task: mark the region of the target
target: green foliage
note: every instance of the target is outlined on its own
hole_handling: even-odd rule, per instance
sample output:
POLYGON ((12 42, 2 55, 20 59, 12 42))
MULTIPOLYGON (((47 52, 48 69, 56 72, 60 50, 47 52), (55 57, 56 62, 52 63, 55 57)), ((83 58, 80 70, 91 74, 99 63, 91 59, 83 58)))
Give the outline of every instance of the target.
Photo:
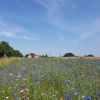
POLYGON ((50 57, 46 54, 44 55, 40 56, 42 57, 50 57))
POLYGON ((26 58, 29 56, 27 55, 31 55, 33 57, 37 54, 34 53, 29 53, 31 54, 26 54, 25 57, 26 58))
POLYGON ((72 53, 65 53, 63 57, 73 57, 76 56, 72 53))
POLYGON ((2 51, 0 51, 0 57, 4 56, 4 52, 2 51))
POLYGON ((94 57, 94 55, 90 54, 89 55, 85 55, 85 57, 94 57))
POLYGON ((22 53, 18 50, 15 50, 14 52, 14 56, 19 57, 23 57, 22 53))
POLYGON ((64 59, 46 58, 43 58, 34 60, 26 59, 19 59, 18 61, 8 65, 6 68, 2 69, 0 69, 0 100, 100 100, 100 81, 99 75, 100 59, 95 59, 95 58, 91 60, 92 59, 64 59))
POLYGON ((28 56, 28 54, 26 54, 25 57, 26 59, 28 56))
POLYGON ((21 52, 17 50, 15 50, 10 46, 8 42, 2 41, 0 43, 0 57, 2 57, 6 55, 6 56, 11 57, 22 57, 23 56, 21 52))

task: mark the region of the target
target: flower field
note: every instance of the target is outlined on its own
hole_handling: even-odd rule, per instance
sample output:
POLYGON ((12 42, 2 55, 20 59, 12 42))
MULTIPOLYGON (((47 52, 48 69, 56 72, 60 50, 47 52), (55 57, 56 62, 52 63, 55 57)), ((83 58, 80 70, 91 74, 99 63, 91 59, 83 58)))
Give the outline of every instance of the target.
POLYGON ((8 65, 9 66, 0 70, 0 100, 100 100, 100 59, 82 59, 84 58, 76 59, 64 59, 46 58, 42 58, 35 60, 25 59, 23 58, 12 64, 8 65))

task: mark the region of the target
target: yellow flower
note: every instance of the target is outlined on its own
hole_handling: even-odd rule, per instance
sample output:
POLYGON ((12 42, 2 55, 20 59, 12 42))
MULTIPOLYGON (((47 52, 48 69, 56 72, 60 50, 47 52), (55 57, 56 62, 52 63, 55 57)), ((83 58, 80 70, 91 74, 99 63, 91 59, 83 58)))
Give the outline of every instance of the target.
POLYGON ((5 93, 5 91, 1 91, 4 93, 5 93))

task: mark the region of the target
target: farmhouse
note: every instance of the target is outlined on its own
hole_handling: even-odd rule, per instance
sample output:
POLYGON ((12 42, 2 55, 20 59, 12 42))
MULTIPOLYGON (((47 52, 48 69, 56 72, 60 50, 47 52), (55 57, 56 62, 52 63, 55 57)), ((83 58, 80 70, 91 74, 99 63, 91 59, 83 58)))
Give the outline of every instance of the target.
POLYGON ((39 55, 37 55, 33 53, 29 53, 31 54, 27 54, 27 58, 31 59, 35 58, 33 59, 37 59, 41 56, 39 55))

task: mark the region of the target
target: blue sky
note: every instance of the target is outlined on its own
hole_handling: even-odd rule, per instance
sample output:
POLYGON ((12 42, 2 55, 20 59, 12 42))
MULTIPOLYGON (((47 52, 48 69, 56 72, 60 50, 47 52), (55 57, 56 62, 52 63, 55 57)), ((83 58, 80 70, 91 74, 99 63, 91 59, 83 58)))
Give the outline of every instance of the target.
POLYGON ((31 52, 33 52, 37 54, 46 54, 53 56, 53 55, 58 56, 62 55, 66 52, 72 52, 77 55, 93 54, 96 56, 100 56, 100 27, 100 0, 0 0, 0 41, 4 40, 5 41, 9 42, 14 48, 19 50, 25 54, 31 52))

